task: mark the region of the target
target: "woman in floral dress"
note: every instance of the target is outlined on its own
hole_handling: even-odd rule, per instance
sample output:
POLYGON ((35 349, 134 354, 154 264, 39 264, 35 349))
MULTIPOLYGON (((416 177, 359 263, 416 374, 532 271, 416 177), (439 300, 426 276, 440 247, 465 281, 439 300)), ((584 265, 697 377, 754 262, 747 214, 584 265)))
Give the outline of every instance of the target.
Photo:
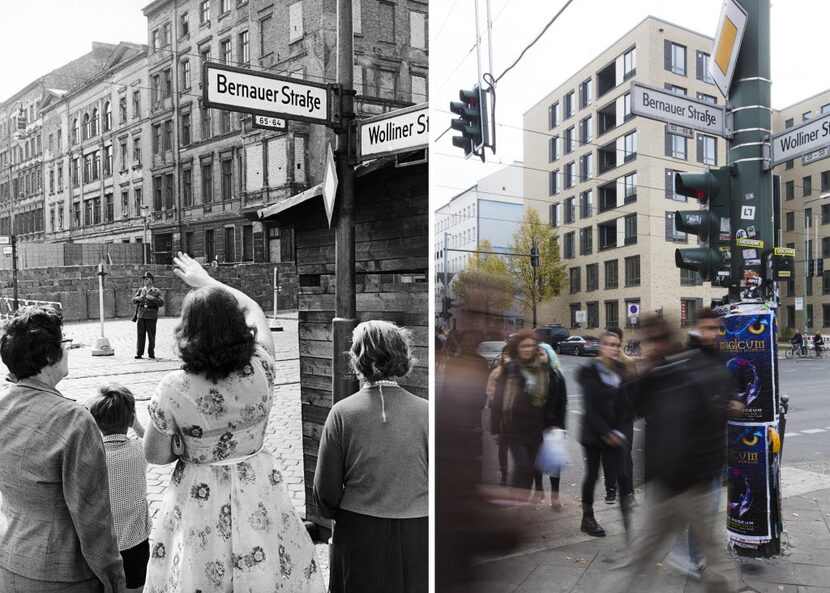
POLYGON ((272 456, 262 447, 272 402, 274 367, 274 345, 266 318, 260 307, 245 294, 218 282, 186 254, 177 254, 174 273, 194 289, 186 296, 176 336, 183 367, 164 376, 149 406, 151 422, 145 438, 145 452, 150 463, 165 464, 177 460, 161 515, 154 522, 145 593, 210 592, 321 592, 325 590, 312 542, 292 505, 272 456))

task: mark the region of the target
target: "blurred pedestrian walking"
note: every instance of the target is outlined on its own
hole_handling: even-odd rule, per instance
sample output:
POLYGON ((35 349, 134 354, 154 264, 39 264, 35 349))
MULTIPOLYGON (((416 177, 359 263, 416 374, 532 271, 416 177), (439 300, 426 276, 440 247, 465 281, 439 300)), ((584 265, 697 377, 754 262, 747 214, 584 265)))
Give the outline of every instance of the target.
MULTIPOLYGON (((509 360, 507 349, 506 345, 502 351, 489 375, 486 388, 487 402, 486 407, 492 410, 492 406, 496 391, 499 386, 503 376, 504 370, 509 360)), ((508 444, 505 436, 500 434, 495 436, 498 450, 498 459, 500 474, 500 485, 504 486, 507 485, 509 467, 508 458, 508 444)))
MULTIPOLYGON (((624 432, 629 421, 630 412, 622 388, 625 372, 623 364, 617 360, 621 344, 620 338, 615 333, 607 332, 601 336, 598 357, 578 370, 578 380, 582 390, 584 405, 583 422, 580 438, 584 450, 586 467, 582 488, 583 516, 581 526, 582 531, 593 536, 605 536, 605 531, 596 521, 593 509, 595 487, 598 477, 601 458, 607 455, 615 474, 619 492, 630 492, 631 488, 622 467, 627 437, 624 432)), ((630 525, 630 500, 621 497, 620 506, 627 533, 630 525)))
MULTIPOLYGON (((567 385, 557 356, 552 347, 546 343, 539 343, 539 359, 542 364, 550 366, 549 387, 549 400, 545 408, 545 431, 554 430, 565 431, 566 427, 567 403, 567 385)), ((551 487, 551 509, 558 511, 562 506, 559 495, 562 467, 556 473, 549 475, 549 479, 551 487)), ((542 473, 537 469, 538 480, 536 484, 537 492, 542 493, 542 473)))
POLYGON ((629 388, 636 415, 646 417, 645 440, 645 477, 647 484, 647 497, 643 522, 630 554, 609 576, 605 590, 627 592, 636 579, 638 591, 646 585, 640 579, 651 570, 663 543, 678 534, 687 524, 707 563, 702 575, 705 592, 726 592, 732 590, 734 578, 724 545, 714 529, 716 518, 712 503, 714 482, 723 470, 726 459, 726 435, 728 414, 739 412, 743 405, 735 399, 734 382, 718 354, 715 342, 721 323, 717 315, 710 310, 699 311, 696 327, 699 347, 674 356, 678 342, 666 320, 647 317, 642 324, 646 345, 646 372, 631 383, 629 388))

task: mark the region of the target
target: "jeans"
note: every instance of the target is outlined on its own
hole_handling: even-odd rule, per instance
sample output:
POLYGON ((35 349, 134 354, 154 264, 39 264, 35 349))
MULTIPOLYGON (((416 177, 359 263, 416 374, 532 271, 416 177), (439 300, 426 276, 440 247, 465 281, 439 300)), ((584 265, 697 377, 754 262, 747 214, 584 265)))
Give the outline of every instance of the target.
POLYGON ((536 457, 541 441, 537 441, 529 442, 520 438, 505 435, 514 464, 511 480, 511 487, 530 490, 534 482, 535 463, 536 457))
MULTIPOLYGON (((633 463, 632 454, 633 432, 633 423, 623 429, 623 433, 626 437, 626 441, 621 452, 621 471, 623 472, 625 483, 628 489, 627 491, 619 490, 620 497, 633 494, 633 463)), ((601 457, 605 488, 607 493, 617 491, 617 487, 619 480, 615 466, 613 455, 607 455, 603 454, 601 457)))
POLYGON ((604 444, 600 446, 590 445, 583 445, 586 461, 585 475, 582 486, 582 503, 584 507, 593 505, 595 487, 598 479, 600 463, 602 458, 607 458, 609 465, 615 477, 614 481, 619 487, 619 493, 630 493, 632 489, 630 480, 623 469, 625 447, 615 448, 604 444))

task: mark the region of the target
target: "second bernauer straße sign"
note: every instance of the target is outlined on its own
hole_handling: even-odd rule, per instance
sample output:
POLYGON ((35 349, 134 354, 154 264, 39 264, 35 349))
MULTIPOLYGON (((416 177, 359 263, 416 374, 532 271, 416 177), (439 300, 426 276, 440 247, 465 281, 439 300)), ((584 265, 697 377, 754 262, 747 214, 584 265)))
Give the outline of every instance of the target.
POLYGON ((330 91, 327 85, 208 62, 203 65, 203 102, 209 107, 249 113, 270 115, 292 120, 326 124, 330 123, 331 109, 330 91))

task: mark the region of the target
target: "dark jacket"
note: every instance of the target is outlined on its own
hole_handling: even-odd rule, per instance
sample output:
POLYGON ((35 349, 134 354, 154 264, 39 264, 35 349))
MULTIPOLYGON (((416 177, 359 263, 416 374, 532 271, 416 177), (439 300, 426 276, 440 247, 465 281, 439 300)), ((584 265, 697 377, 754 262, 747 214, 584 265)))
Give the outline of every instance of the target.
POLYGON ((152 286, 148 288, 144 287, 137 290, 133 298, 133 302, 137 307, 136 315, 140 319, 158 319, 158 309, 165 304, 162 297, 161 292, 158 288, 152 286))
POLYGON ((726 461, 726 437, 729 403, 736 393, 734 379, 727 369, 723 358, 717 350, 697 348, 670 358, 663 364, 630 383, 627 388, 636 416, 646 418, 645 437, 645 481, 658 480, 672 491, 681 491, 698 484, 705 484, 721 471, 726 461))
MULTIPOLYGON (((587 446, 602 446, 604 437, 614 430, 625 432, 625 428, 631 421, 631 414, 629 404, 622 386, 616 389, 605 384, 601 379, 597 365, 602 363, 597 359, 590 362, 579 369, 577 378, 583 393, 584 409, 582 428, 579 439, 580 443, 587 446)), ((612 361, 616 373, 622 378, 624 374, 624 366, 617 361, 612 361)))
POLYGON ((509 361, 498 380, 491 410, 491 433, 502 434, 531 442, 542 441, 542 431, 553 426, 565 428, 565 422, 567 403, 567 389, 565 380, 563 375, 551 369, 548 384, 548 395, 543 407, 532 406, 530 395, 526 393, 525 383, 520 364, 515 361, 509 361), (517 398, 512 413, 512 419, 509 425, 505 425, 503 417, 503 406, 506 381, 511 378, 519 381, 522 388, 522 396, 517 398))

